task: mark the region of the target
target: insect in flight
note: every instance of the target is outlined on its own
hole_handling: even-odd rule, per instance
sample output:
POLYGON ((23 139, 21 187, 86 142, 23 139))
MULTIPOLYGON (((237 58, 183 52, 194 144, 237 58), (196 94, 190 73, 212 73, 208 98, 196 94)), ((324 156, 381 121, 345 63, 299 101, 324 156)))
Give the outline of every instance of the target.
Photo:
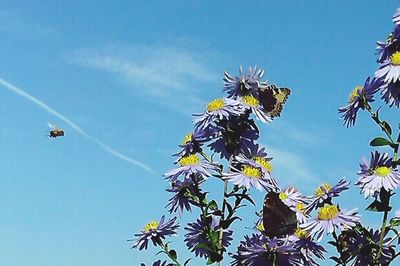
POLYGON ((259 95, 260 101, 263 107, 271 117, 271 118, 278 117, 279 117, 281 112, 283 108, 283 106, 290 94, 290 89, 286 88, 278 88, 274 85, 273 84, 265 87, 260 88, 259 93, 259 95))
POLYGON ((55 138, 59 137, 64 136, 64 131, 61 129, 49 123, 48 122, 48 126, 49 126, 51 130, 49 131, 49 135, 47 135, 51 138, 55 138))
POLYGON ((276 237, 282 237, 293 234, 297 227, 297 221, 295 212, 291 210, 288 206, 283 203, 279 197, 278 193, 271 191, 267 193, 264 201, 263 212, 263 224, 265 232, 265 235, 271 238, 276 237))

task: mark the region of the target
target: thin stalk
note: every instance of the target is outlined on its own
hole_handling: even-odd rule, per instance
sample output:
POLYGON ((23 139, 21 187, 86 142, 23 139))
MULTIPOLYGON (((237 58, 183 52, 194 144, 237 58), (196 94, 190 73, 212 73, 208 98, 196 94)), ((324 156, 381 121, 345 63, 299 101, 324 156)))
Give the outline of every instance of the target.
POLYGON ((173 257, 170 253, 169 249, 168 249, 167 245, 166 245, 163 243, 161 243, 161 246, 165 254, 167 254, 170 259, 175 263, 175 266, 181 266, 181 265, 178 261, 178 260, 173 257))
POLYGON ((371 114, 371 118, 379 125, 381 129, 386 135, 393 144, 394 142, 391 135, 387 131, 383 123, 379 118, 377 112, 374 112, 369 104, 366 104, 366 108, 365 109, 371 114))
POLYGON ((386 228, 386 226, 388 214, 388 210, 386 210, 385 209, 382 223, 381 234, 379 244, 379 249, 377 258, 379 261, 380 255, 381 257, 383 244, 386 228))
MULTIPOLYGON (((370 105, 367 102, 366 106, 366 110, 371 114, 371 118, 379 125, 381 129, 392 143, 396 142, 393 140, 391 135, 385 127, 383 122, 379 119, 378 114, 378 113, 373 111, 370 105)), ((382 248, 385 234, 386 228, 387 219, 389 211, 386 209, 384 212, 383 220, 382 221, 381 234, 379 244, 378 259, 378 261, 382 253, 382 248)), ((400 140, 400 131, 397 140, 397 144, 394 148, 393 146, 394 151, 393 158, 393 162, 397 162, 399 144, 400 140)), ((389 200, 390 202, 390 196, 386 207, 390 207, 389 200)))
MULTIPOLYGON (((224 180, 224 184, 223 197, 222 207, 221 211, 222 211, 221 217, 221 221, 223 221, 225 217, 225 212, 227 200, 228 183, 228 180, 224 180)), ((219 234, 219 241, 218 245, 219 249, 219 253, 222 257, 223 253, 223 236, 224 230, 221 225, 220 227, 219 234)), ((232 160, 232 155, 229 160, 229 167, 230 167, 232 160)), ((221 261, 219 261, 217 266, 221 266, 221 261)), ((227 171, 230 172, 230 170, 227 171)))
MULTIPOLYGON (((224 194, 223 199, 221 220, 223 220, 225 217, 226 201, 226 196, 228 188, 228 180, 225 180, 224 183, 224 194)), ((224 230, 221 226, 220 228, 219 235, 219 250, 221 257, 223 253, 223 236, 224 230)), ((219 261, 218 264, 218 266, 221 266, 221 261, 219 261)))

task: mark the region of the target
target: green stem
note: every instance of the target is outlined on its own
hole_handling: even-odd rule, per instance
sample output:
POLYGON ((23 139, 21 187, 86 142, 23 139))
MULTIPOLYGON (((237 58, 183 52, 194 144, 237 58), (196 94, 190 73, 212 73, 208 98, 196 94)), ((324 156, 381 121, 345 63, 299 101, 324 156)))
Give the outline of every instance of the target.
POLYGON ((378 114, 378 113, 373 111, 370 105, 367 102, 365 109, 371 114, 371 118, 379 125, 381 129, 386 135, 393 144, 394 142, 391 135, 386 129, 383 122, 379 119, 378 114))
POLYGON ((385 209, 382 223, 381 234, 379 244, 379 249, 377 259, 379 260, 382 253, 382 248, 385 234, 386 228, 387 219, 388 215, 388 210, 386 210, 385 209))
MULTIPOLYGON (((225 212, 227 199, 226 196, 228 188, 228 180, 225 180, 224 183, 224 193, 222 206, 222 210, 221 221, 224 220, 225 216, 225 212)), ((224 230, 221 225, 220 227, 219 236, 219 252, 222 257, 223 254, 223 234, 224 230)), ((219 261, 218 264, 218 266, 221 266, 221 261, 219 261)))
POLYGON ((165 254, 167 254, 170 259, 175 263, 175 266, 181 266, 181 265, 176 258, 175 258, 171 255, 167 245, 166 245, 162 243, 161 242, 161 246, 165 254))
MULTIPOLYGON (((221 212, 222 212, 220 221, 223 221, 225 217, 225 212, 227 200, 228 182, 228 180, 224 180, 224 184, 223 197, 222 207, 221 212)), ((219 253, 221 256, 222 258, 223 252, 223 236, 224 230, 221 225, 220 227, 219 236, 219 244, 218 242, 219 253)), ((230 167, 232 160, 233 155, 229 158, 228 167, 230 167)), ((221 261, 219 261, 217 266, 221 266, 221 261)), ((230 172, 230 169, 227 171, 230 172)))

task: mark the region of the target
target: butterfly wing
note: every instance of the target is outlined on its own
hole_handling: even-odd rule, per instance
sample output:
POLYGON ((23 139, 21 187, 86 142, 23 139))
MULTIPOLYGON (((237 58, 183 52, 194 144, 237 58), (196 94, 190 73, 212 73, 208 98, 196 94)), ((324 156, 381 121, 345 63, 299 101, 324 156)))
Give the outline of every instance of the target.
POLYGON ((286 88, 278 88, 274 85, 272 84, 265 87, 266 88, 261 88, 259 92, 259 98, 261 103, 263 107, 272 118, 277 117, 279 117, 285 103, 290 94, 290 89, 286 88))
POLYGON ((297 221, 295 212, 293 211, 287 206, 279 199, 279 194, 275 192, 271 191, 266 195, 264 202, 263 211, 263 224, 266 236, 271 238, 276 237, 282 237, 293 234, 297 227, 297 221))

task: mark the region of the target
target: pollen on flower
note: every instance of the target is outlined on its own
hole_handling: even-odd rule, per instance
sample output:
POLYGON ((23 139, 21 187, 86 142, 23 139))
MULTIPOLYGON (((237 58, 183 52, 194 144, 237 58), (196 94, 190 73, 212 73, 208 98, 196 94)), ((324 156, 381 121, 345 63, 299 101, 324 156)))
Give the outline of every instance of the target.
POLYGON ((303 213, 305 209, 305 207, 303 203, 298 203, 296 206, 296 210, 299 212, 303 213))
POLYGON ((192 135, 193 135, 192 133, 188 133, 187 136, 186 134, 182 141, 183 146, 184 145, 191 141, 192 139, 192 135))
POLYGON ((363 90, 363 87, 361 86, 356 86, 349 95, 349 103, 351 103, 355 101, 359 96, 359 92, 363 90))
POLYGON ((317 188, 314 194, 318 197, 322 196, 327 192, 325 191, 329 191, 331 189, 331 185, 330 185, 326 183, 327 184, 323 184, 317 188))
POLYGON ((390 174, 391 172, 391 168, 384 166, 380 166, 382 167, 378 167, 374 170, 374 174, 381 177, 384 177, 390 174))
POLYGON ((390 58, 391 64, 394 65, 400 65, 400 52, 398 51, 394 53, 390 56, 390 58))
POLYGON ((209 103, 208 103, 207 107, 207 111, 210 111, 208 112, 219 110, 223 108, 224 107, 224 103, 223 99, 219 98, 214 100, 209 103))
POLYGON ((147 232, 151 230, 152 229, 156 229, 158 227, 159 223, 160 222, 154 221, 149 222, 144 228, 144 231, 147 232))
POLYGON ((280 193, 279 194, 279 199, 284 200, 288 198, 288 195, 286 193, 282 192, 280 193))
POLYGON ((300 228, 297 228, 294 233, 297 237, 301 239, 305 239, 308 235, 308 232, 300 228))
POLYGON ((194 154, 186 156, 185 156, 180 159, 179 162, 181 165, 182 166, 195 165, 199 163, 200 161, 200 159, 194 154))
POLYGON ((337 215, 339 212, 339 210, 336 205, 332 205, 326 204, 319 210, 318 215, 318 219, 321 220, 330 220, 337 216, 337 215))
POLYGON ((244 166, 242 172, 243 170, 243 174, 249 177, 257 179, 261 177, 261 171, 257 168, 250 166, 244 166))
POLYGON ((244 103, 252 107, 255 107, 259 105, 259 101, 254 97, 251 95, 246 95, 245 97, 244 95, 242 99, 243 103, 244 103))
POLYGON ((264 232, 265 230, 263 223, 259 223, 256 227, 260 232, 264 232))
POLYGON ((273 169, 271 164, 264 158, 260 157, 256 157, 255 156, 254 161, 257 163, 267 170, 267 171, 271 173, 273 169))

